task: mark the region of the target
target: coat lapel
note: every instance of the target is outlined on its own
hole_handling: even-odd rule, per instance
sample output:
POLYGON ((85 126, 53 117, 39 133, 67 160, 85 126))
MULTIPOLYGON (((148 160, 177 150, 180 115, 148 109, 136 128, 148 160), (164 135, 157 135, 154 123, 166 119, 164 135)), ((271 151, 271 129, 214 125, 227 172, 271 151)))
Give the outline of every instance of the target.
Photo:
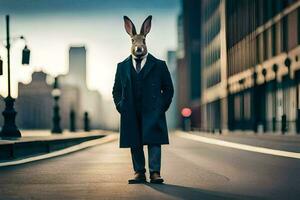
MULTIPOLYGON (((147 59, 145 65, 146 66, 143 66, 142 70, 144 70, 143 79, 144 79, 151 70, 155 64, 155 58, 149 53, 147 57, 147 59)), ((126 71, 125 69, 126 76, 126 80, 127 78, 130 83, 131 83, 131 67, 133 66, 132 61, 132 56, 130 55, 126 60, 126 71)))
POLYGON ((128 79, 129 83, 131 83, 131 73, 130 75, 131 71, 130 71, 133 64, 132 63, 132 59, 131 55, 126 59, 126 63, 125 72, 126 76, 125 83, 128 79))
POLYGON ((145 71, 144 70, 143 79, 144 79, 151 70, 155 63, 154 61, 154 57, 150 54, 148 54, 146 62, 144 67, 143 67, 145 71))

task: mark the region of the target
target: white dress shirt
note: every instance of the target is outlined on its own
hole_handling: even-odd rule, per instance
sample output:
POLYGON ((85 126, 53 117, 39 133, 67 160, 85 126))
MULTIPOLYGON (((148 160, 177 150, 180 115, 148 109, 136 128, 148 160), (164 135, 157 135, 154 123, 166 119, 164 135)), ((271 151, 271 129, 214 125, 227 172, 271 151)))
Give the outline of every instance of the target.
MULTIPOLYGON (((142 69, 145 64, 147 59, 148 53, 146 55, 142 57, 141 66, 141 71, 142 69)), ((132 62, 135 69, 136 69, 136 63, 137 62, 134 60, 138 58, 133 55, 132 56, 132 62)))

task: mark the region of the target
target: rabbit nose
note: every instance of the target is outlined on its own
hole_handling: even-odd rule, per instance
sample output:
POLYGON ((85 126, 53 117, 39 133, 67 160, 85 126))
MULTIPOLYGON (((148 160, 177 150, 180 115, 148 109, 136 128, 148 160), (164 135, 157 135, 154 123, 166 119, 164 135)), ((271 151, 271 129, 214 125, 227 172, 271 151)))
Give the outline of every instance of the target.
POLYGON ((141 47, 136 47, 136 52, 142 52, 143 50, 143 48, 141 47))

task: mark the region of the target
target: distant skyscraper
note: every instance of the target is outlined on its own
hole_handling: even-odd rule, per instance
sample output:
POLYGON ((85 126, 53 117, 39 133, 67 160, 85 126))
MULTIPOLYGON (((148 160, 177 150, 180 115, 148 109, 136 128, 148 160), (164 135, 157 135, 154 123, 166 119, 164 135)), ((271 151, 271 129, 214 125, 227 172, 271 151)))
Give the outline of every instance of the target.
MULTIPOLYGON (((173 129, 177 128, 178 124, 178 119, 179 113, 177 107, 177 91, 175 88, 174 95, 171 106, 170 107, 167 112, 167 117, 168 127, 169 129, 173 129)), ((167 54, 167 63, 172 79, 174 87, 177 85, 177 67, 176 52, 174 51, 168 51, 167 54)))
POLYGON ((227 65, 226 42, 225 8, 225 0, 202 0, 202 22, 201 26, 203 31, 202 36, 202 49, 201 53, 202 59, 202 67, 201 72, 202 76, 201 80, 202 84, 201 101, 201 129, 208 131, 217 131, 227 129, 227 100, 226 96, 227 80, 227 65))
MULTIPOLYGON (((87 88, 87 80, 86 75, 87 77, 86 58, 86 48, 83 46, 79 46, 77 47, 70 47, 69 52, 69 71, 67 75, 63 77, 62 85, 77 86, 80 90, 80 107, 82 112, 77 114, 77 117, 83 119, 83 112, 87 111, 89 113, 91 121, 91 128, 100 128, 101 126, 101 97, 100 93, 97 91, 92 91, 87 88)), ((82 123, 80 127, 82 129, 82 123)))
POLYGON ((178 45, 177 54, 178 58, 177 62, 178 78, 178 109, 180 110, 185 107, 191 107, 193 112, 191 119, 191 124, 193 129, 199 129, 200 125, 200 103, 201 83, 200 79, 201 75, 201 59, 200 55, 201 39, 201 17, 200 13, 201 9, 201 0, 187 0, 189 1, 182 0, 182 11, 178 19, 178 45))
POLYGON ((64 83, 66 83, 70 85, 75 85, 84 90, 86 90, 86 48, 83 46, 79 47, 71 47, 69 50, 69 70, 68 74, 64 77, 64 83))
POLYGON ((177 84, 174 84, 175 90, 179 91, 178 92, 177 100, 177 109, 180 110, 185 107, 189 106, 190 95, 188 94, 190 93, 189 89, 190 85, 189 78, 188 67, 186 64, 185 52, 184 45, 185 45, 184 40, 184 34, 183 17, 182 12, 178 17, 177 27, 178 31, 177 30, 178 35, 177 48, 177 76, 177 84))

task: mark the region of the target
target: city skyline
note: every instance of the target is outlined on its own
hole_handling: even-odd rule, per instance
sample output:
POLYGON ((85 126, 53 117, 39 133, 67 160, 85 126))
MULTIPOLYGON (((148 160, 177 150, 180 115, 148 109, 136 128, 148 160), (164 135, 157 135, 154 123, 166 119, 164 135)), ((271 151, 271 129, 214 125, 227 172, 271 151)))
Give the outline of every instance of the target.
MULTIPOLYGON (((11 36, 24 34, 31 52, 31 59, 30 66, 21 66, 21 58, 20 51, 23 47, 24 43, 20 42, 15 43, 12 48, 12 62, 12 94, 15 98, 17 94, 17 80, 27 84, 31 81, 31 72, 41 70, 50 75, 65 74, 68 72, 68 50, 70 46, 80 46, 84 45, 87 49, 87 84, 89 88, 98 90, 105 99, 111 99, 111 91, 116 65, 130 54, 130 39, 125 32, 123 22, 122 15, 127 15, 132 18, 138 29, 145 17, 149 14, 153 14, 153 27, 147 39, 149 52, 162 59, 166 59, 167 50, 172 49, 176 49, 176 18, 179 8, 178 2, 174 1, 162 2, 156 1, 152 4, 147 1, 143 2, 149 7, 144 7, 134 1, 127 1, 127 6, 118 7, 117 1, 107 2, 103 4, 92 0, 90 5, 79 1, 74 5, 67 0, 51 2, 49 7, 49 1, 44 0, 36 4, 32 1, 27 0, 22 2, 12 1, 4 1, 0 3, 1 7, 0 16, 0 27, 5 27, 5 14, 9 13, 11 17, 11 36), (64 26, 67 21, 68 26, 64 26), (171 27, 169 29, 161 27, 171 27)), ((0 47, 0 55, 4 62, 4 75, 0 77, 0 83, 3 87, 0 88, 0 94, 6 97, 6 54, 4 46, 0 47)), ((5 38, 5 28, 0 29, 0 38, 5 38)))

